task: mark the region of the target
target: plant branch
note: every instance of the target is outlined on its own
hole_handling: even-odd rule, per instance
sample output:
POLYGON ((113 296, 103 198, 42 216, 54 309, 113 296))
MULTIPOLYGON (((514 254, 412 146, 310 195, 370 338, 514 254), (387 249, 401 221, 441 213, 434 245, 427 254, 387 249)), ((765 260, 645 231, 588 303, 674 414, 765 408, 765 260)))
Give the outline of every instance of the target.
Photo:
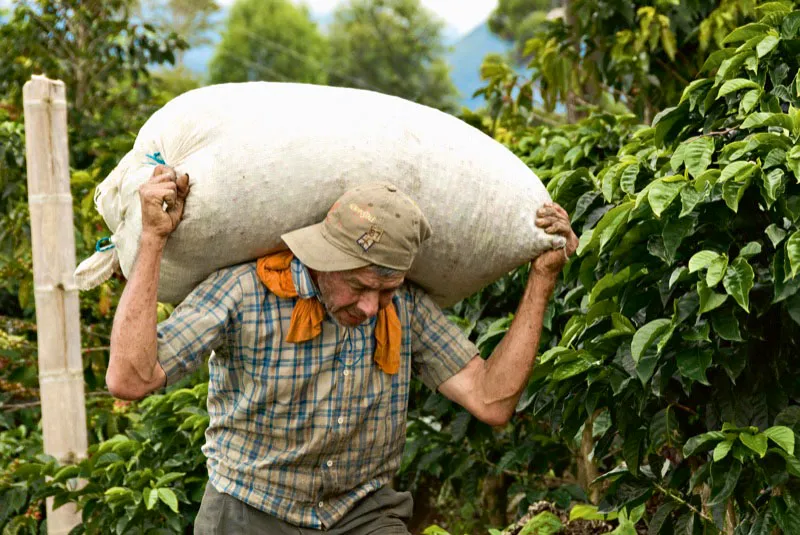
POLYGON ((666 488, 662 486, 657 483, 654 483, 655 488, 656 488, 663 494, 669 497, 684 506, 685 506, 693 512, 708 522, 712 522, 713 524, 713 519, 682 498, 681 496, 666 488))

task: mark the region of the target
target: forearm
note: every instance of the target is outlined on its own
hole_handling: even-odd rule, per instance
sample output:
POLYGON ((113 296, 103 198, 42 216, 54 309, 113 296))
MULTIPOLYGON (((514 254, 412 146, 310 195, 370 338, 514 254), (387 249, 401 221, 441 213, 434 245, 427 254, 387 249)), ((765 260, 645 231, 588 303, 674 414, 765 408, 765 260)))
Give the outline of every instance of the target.
POLYGON ((478 389, 483 405, 501 420, 507 420, 513 414, 521 394, 525 388, 533 368, 540 340, 544 316, 555 285, 556 277, 532 274, 528 281, 524 294, 511 325, 507 333, 484 364, 481 375, 478 389))
POLYGON ((164 384, 165 376, 157 360, 157 290, 159 279, 159 270, 165 239, 147 235, 143 235, 139 245, 139 252, 132 274, 127 283, 117 309, 112 327, 109 368, 107 374, 107 381, 109 388, 115 396, 125 398, 139 398, 164 384))

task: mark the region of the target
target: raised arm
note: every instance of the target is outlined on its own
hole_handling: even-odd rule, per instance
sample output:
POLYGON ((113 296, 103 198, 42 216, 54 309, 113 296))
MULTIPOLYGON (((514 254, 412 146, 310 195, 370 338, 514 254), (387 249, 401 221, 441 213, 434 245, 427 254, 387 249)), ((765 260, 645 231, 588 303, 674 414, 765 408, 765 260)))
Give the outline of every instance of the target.
POLYGON ((567 213, 557 204, 549 204, 538 212, 537 224, 547 232, 564 236, 567 240, 566 248, 545 252, 533 261, 526 288, 514 318, 507 333, 486 361, 477 356, 458 373, 440 385, 439 391, 450 399, 460 404, 481 420, 492 425, 502 425, 510 419, 532 372, 540 340, 544 316, 559 274, 569 257, 577 248, 578 240, 571 228, 567 213))
POLYGON ((157 292, 161 259, 168 237, 176 228, 182 217, 185 199, 189 191, 188 175, 177 176, 174 170, 165 166, 157 166, 149 180, 139 188, 142 217, 142 231, 137 258, 131 275, 124 290, 114 317, 110 348, 110 361, 106 376, 106 381, 110 392, 116 397, 123 399, 140 399, 165 384, 166 376, 157 360, 157 292))

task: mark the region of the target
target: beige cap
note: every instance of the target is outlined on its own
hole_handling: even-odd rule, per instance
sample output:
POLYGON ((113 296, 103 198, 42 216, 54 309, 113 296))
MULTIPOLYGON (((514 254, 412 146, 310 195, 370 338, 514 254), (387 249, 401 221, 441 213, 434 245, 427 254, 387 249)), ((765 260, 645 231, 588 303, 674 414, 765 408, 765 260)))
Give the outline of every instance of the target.
POLYGON ((429 224, 416 203, 389 182, 379 182, 359 186, 345 193, 334 203, 323 222, 282 235, 282 239, 301 262, 312 269, 324 272, 351 270, 373 264, 403 271, 409 270, 419 249, 420 244, 430 237, 431 231, 429 224))

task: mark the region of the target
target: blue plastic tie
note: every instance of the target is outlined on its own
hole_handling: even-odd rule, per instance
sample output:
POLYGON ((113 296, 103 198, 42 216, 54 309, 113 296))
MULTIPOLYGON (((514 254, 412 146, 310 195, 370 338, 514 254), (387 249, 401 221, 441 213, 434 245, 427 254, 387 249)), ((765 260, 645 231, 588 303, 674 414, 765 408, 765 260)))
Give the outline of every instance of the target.
POLYGON ((151 161, 149 163, 159 164, 162 165, 166 165, 166 163, 160 152, 156 152, 153 154, 149 154, 145 156, 151 161))
POLYGON ((96 242, 95 248, 96 252, 102 252, 107 251, 114 248, 116 246, 111 242, 110 237, 103 237, 96 242))

